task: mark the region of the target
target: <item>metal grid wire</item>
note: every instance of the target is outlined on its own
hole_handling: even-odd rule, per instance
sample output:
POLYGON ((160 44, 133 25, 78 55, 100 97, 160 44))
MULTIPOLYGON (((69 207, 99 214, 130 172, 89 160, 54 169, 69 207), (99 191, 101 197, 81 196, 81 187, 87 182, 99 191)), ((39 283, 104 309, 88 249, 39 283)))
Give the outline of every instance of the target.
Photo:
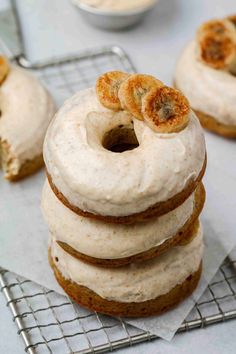
MULTIPOLYGON (((12 313, 14 321, 18 328, 18 334, 22 336, 25 346, 25 351, 30 354, 55 353, 59 354, 80 353, 102 353, 157 338, 156 336, 128 325, 120 318, 112 318, 83 309, 67 297, 58 294, 53 291, 44 288, 32 282, 5 270, 0 270, 0 288, 6 299, 7 305, 12 313)), ((181 332, 236 318, 236 251, 231 256, 227 258, 199 301, 185 320, 177 332, 181 332)))
POLYGON ((128 56, 120 47, 113 46, 111 47, 106 47, 88 50, 75 57, 70 57, 59 60, 54 60, 47 63, 33 65, 30 63, 23 57, 18 58, 18 64, 34 72, 34 75, 38 76, 53 96, 56 102, 59 106, 69 97, 79 90, 94 86, 96 80, 99 74, 113 70, 120 70, 132 73, 135 72, 134 66, 128 56))
MULTIPOLYGON (((157 337, 126 324, 122 319, 112 318, 83 309, 66 297, 44 288, 32 282, 5 270, 0 270, 0 284, 1 290, 7 301, 7 305, 13 314, 13 319, 18 328, 18 333, 23 339, 26 352, 30 354, 53 353, 62 354, 77 353, 100 353, 124 347, 130 345, 157 338, 157 337)), ((70 58, 41 65, 31 65, 23 56, 17 59, 19 64, 33 71, 44 83, 54 96, 59 105, 73 93, 89 86, 93 85, 98 74, 110 70, 125 70, 129 72, 135 71, 134 67, 126 54, 118 47, 111 47, 86 52, 76 58, 70 58)), ((203 296, 180 327, 179 332, 201 327, 236 317, 236 252, 231 257, 227 258, 203 296)))
MULTIPOLYGON (((156 336, 128 325, 120 318, 111 318, 97 313, 91 312, 78 306, 70 299, 38 285, 6 270, 0 268, 0 288, 6 300, 18 330, 18 334, 22 337, 25 347, 25 351, 30 354, 53 353, 61 354, 78 353, 102 353, 157 338, 156 336)), ((51 92, 57 104, 60 105, 75 92, 93 85, 98 74, 111 70, 124 70, 128 72, 134 72, 135 68, 126 54, 118 47, 108 47, 106 48, 89 50, 76 57, 71 57, 42 64, 33 65, 22 55, 14 59, 20 65, 34 72, 51 92)), ((177 332, 181 332, 234 318, 236 318, 236 251, 230 258, 229 256, 219 270, 216 276, 203 295, 181 326, 177 332)), ((13 12, 17 23, 19 42, 22 53, 24 49, 16 8, 13 0, 11 0, 13 12)))

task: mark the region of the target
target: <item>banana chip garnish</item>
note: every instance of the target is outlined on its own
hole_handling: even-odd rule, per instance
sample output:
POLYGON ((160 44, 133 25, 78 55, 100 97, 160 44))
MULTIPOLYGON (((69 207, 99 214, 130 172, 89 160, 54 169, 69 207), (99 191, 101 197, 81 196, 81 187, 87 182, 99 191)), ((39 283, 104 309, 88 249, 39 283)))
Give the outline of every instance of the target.
POLYGON ((133 74, 126 80, 121 84, 118 94, 121 104, 122 108, 130 112, 136 118, 143 121, 142 108, 142 101, 145 96, 152 88, 157 87, 163 86, 163 83, 154 77, 150 75, 138 74, 133 74))
POLYGON ((0 55, 0 84, 4 81, 8 73, 10 68, 9 65, 7 58, 4 56, 0 55))
POLYGON ((236 28, 232 21, 228 19, 223 19, 221 20, 212 20, 207 22, 200 26, 197 32, 197 37, 199 49, 200 60, 209 66, 215 69, 222 69, 230 71, 235 72, 236 68, 236 28))
POLYGON ((112 110, 117 111, 121 109, 121 104, 118 95, 119 88, 123 81, 129 77, 129 74, 123 72, 117 71, 112 71, 104 74, 98 78, 96 85, 96 92, 99 100, 102 105, 107 108, 112 110))
POLYGON ((144 96, 142 110, 144 119, 147 125, 153 130, 159 133, 171 133, 178 132, 184 129, 187 125, 189 121, 189 116, 190 108, 188 100, 177 90, 166 86, 161 87, 152 89, 145 97, 144 96))
POLYGON ((160 133, 168 133, 179 132, 187 126, 189 119, 190 106, 187 100, 179 91, 166 86, 160 81, 151 75, 137 74, 133 74, 129 75, 121 72, 108 72, 100 77, 97 81, 96 90, 98 99, 102 105, 114 111, 121 110, 125 110, 132 114, 134 117, 145 122, 153 131, 160 133))

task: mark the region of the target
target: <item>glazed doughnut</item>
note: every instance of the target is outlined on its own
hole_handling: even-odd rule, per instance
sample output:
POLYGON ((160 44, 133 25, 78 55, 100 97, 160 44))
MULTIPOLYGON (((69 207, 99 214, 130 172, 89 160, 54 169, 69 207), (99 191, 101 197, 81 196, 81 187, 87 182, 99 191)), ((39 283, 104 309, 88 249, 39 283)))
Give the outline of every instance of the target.
POLYGON ((201 183, 193 194, 183 204, 174 210, 158 218, 151 219, 147 222, 132 224, 133 225, 111 224, 79 216, 62 204, 54 194, 46 181, 42 196, 42 209, 45 220, 53 237, 60 245, 66 251, 77 258, 97 265, 113 267, 121 266, 127 264, 153 258, 168 250, 169 248, 186 240, 191 236, 194 225, 203 207, 205 199, 204 187, 201 183))
POLYGON ((190 43, 183 52, 177 64, 175 74, 175 86, 188 98, 191 107, 197 115, 202 125, 209 130, 226 137, 236 138, 236 109, 235 105, 236 99, 236 77, 232 74, 236 67, 236 28, 230 20, 225 20, 211 21, 201 27, 195 40, 190 43), (205 41, 210 35, 215 41, 224 44, 215 47, 217 53, 213 58, 210 54, 214 53, 209 46, 205 49, 211 51, 204 58, 199 56, 199 47, 207 45, 205 41), (226 52, 222 51, 226 41, 230 50, 226 52), (219 34, 217 35, 217 27, 219 34))
POLYGON ((55 106, 51 97, 38 81, 38 80, 25 70, 19 67, 9 64, 4 57, 0 57, 0 109, 1 113, 0 122, 0 163, 3 169, 5 178, 12 181, 17 180, 31 174, 43 166, 42 148, 43 150, 43 142, 46 130, 55 111, 55 106))
POLYGON ((73 257, 62 249, 53 238, 51 242, 51 247, 49 251, 49 259, 57 280, 64 290, 70 296, 79 304, 92 310, 106 314, 118 316, 135 317, 148 316, 165 312, 177 304, 191 294, 197 285, 201 274, 201 262, 203 251, 202 229, 198 228, 192 241, 186 245, 174 247, 170 250, 160 256, 148 261, 132 264, 118 268, 102 268, 79 260, 73 257))
POLYGON ((116 223, 129 223, 146 220, 154 216, 160 216, 174 209, 185 201, 193 192, 204 174, 206 152, 203 132, 198 121, 193 112, 188 113, 188 124, 181 132, 169 134, 159 134, 148 127, 144 121, 137 120, 133 115, 125 111, 116 112, 107 109, 99 102, 95 90, 92 88, 78 93, 68 100, 57 114, 53 122, 48 129, 44 145, 44 156, 49 183, 54 192, 63 203, 77 214, 116 223), (128 139, 138 142, 136 148, 118 153, 112 151, 112 147, 104 145, 109 136, 116 137, 117 135, 123 139, 122 143, 126 143, 128 139))
POLYGON ((49 261, 59 285, 79 304, 92 310, 110 315, 131 317, 148 316, 162 313, 172 308, 191 294, 196 287, 200 278, 203 250, 203 240, 202 229, 198 219, 205 201, 205 190, 201 182, 206 166, 206 153, 203 131, 196 116, 190 109, 188 100, 178 90, 168 87, 152 76, 140 74, 128 74, 120 72, 109 72, 98 78, 96 87, 79 92, 65 102, 48 128, 44 143, 44 157, 47 173, 42 195, 42 211, 50 232, 49 261))

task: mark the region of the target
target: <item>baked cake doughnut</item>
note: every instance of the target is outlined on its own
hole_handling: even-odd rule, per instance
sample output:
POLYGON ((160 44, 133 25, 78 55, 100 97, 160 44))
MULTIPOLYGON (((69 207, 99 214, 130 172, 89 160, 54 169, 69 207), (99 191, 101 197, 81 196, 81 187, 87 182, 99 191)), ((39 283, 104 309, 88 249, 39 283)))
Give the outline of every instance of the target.
POLYGON ((159 255, 175 245, 189 239, 193 232, 194 225, 203 207, 205 199, 205 193, 203 185, 199 184, 194 195, 192 195, 180 206, 174 210, 158 218, 153 218, 146 222, 127 225, 105 223, 101 221, 80 216, 76 214, 68 208, 63 205, 53 193, 47 181, 46 182, 43 190, 42 201, 42 208, 44 217, 53 238, 63 249, 75 257, 87 262, 106 267, 116 267, 153 258, 159 255))
POLYGON ((225 19, 213 20, 206 22, 198 29, 196 37, 186 48, 183 52, 176 66, 175 79, 175 86, 182 91, 184 95, 188 98, 192 109, 194 110, 203 126, 211 131, 229 138, 236 138, 236 110, 235 106, 236 98, 236 36, 235 15, 225 19))
POLYGON ((43 164, 42 150, 44 137, 49 123, 55 112, 55 107, 52 99, 48 93, 42 86, 38 80, 25 70, 19 67, 10 64, 5 57, 0 56, 0 109, 1 113, 0 124, 0 162, 6 179, 13 181, 18 180, 38 170, 43 164))
MULTIPOLYGON (((162 215, 174 209, 184 202, 193 192, 204 174, 206 159, 204 136, 198 120, 192 111, 186 109, 187 102, 180 93, 176 94, 176 90, 168 88, 166 93, 162 91, 163 106, 169 113, 168 106, 174 95, 174 102, 171 113, 166 116, 166 125, 154 118, 157 127, 162 124, 162 134, 150 129, 146 123, 147 117, 143 120, 136 119, 129 111, 113 111, 106 108, 100 103, 94 88, 90 88, 78 93, 68 100, 56 115, 55 119, 48 129, 44 145, 44 157, 49 182, 55 194, 69 208, 79 215, 116 223, 131 223, 162 215), (121 153, 114 152, 119 144, 126 144, 126 150, 121 153), (177 132, 169 133, 169 126, 174 126, 176 121, 177 132), (184 101, 184 105, 177 106, 180 99, 184 101), (183 121, 181 121, 179 112, 183 112, 183 121), (164 124, 168 129, 168 133, 163 130, 164 124), (181 123, 183 129, 179 132, 181 123)), ((145 103, 145 98, 149 92, 145 87, 146 93, 142 96, 141 103, 145 103)))
POLYGON ((198 228, 192 241, 186 245, 174 247, 170 250, 160 256, 148 261, 129 265, 118 268, 100 268, 94 265, 83 262, 73 257, 62 249, 53 238, 49 253, 49 259, 57 280, 67 294, 84 307, 106 314, 118 316, 132 317, 147 316, 162 313, 176 305, 181 301, 191 294, 196 287, 200 277, 201 271, 201 264, 203 249, 202 228, 198 228))
POLYGON ((42 195, 42 211, 50 232, 49 260, 57 280, 68 295, 81 305, 105 314, 130 317, 147 316, 161 313, 173 307, 192 293, 200 278, 203 247, 202 230, 198 219, 205 201, 205 191, 201 180, 205 170, 206 156, 204 137, 198 120, 190 109, 188 101, 178 90, 168 87, 152 76, 141 74, 128 74, 116 71, 103 74, 97 81, 96 87, 78 93, 68 100, 56 115, 47 132, 44 144, 44 157, 47 170, 47 176, 42 195))

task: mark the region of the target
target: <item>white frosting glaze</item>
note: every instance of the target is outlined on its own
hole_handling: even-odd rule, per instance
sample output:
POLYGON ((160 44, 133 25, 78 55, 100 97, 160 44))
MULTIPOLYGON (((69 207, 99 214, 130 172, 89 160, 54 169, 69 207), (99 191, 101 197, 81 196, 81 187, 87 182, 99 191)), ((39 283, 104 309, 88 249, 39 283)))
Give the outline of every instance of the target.
POLYGON ((15 169, 19 170, 21 164, 27 160, 30 160, 42 153, 44 136, 45 136, 46 130, 55 111, 54 103, 49 95, 37 79, 33 77, 30 73, 19 67, 12 66, 6 79, 0 87, 0 107, 2 114, 0 118, 0 139, 7 142, 10 146, 10 152, 14 155, 16 160, 15 169))
POLYGON ((141 8, 145 8, 148 7, 157 1, 158 0, 107 0, 80 0, 77 2, 82 3, 102 10, 115 11, 122 11, 133 10, 141 8))
POLYGON ((177 86, 189 100, 192 108, 212 116, 222 123, 228 125, 236 125, 236 77, 226 71, 214 69, 204 64, 198 60, 197 49, 197 45, 196 41, 192 41, 183 52, 176 66, 175 81, 177 86))
POLYGON ((79 216, 63 205, 54 194, 46 180, 43 190, 42 199, 42 210, 50 231, 55 239, 66 243, 79 252, 95 258, 106 259, 113 259, 122 258, 137 254, 148 250, 159 245, 176 234, 178 230, 182 227, 192 214, 194 203, 194 195, 190 196, 180 207, 158 218, 152 219, 148 222, 129 225, 115 224, 111 224, 79 216))
POLYGON ((130 114, 123 112, 110 112, 98 102, 94 88, 79 92, 67 101, 59 111, 48 129, 44 145, 44 158, 49 173, 55 185, 72 204, 83 210, 102 215, 123 216, 141 212, 159 202, 167 200, 183 190, 191 180, 196 179, 202 168, 205 156, 205 145, 203 132, 198 120, 191 111, 188 126, 179 133, 167 134, 158 134, 151 130, 144 122, 133 118, 130 114), (103 137, 107 132, 121 124, 125 125, 133 122, 139 144, 138 148, 120 153, 116 153, 109 151, 102 146, 103 137))
POLYGON ((187 277, 197 271, 202 258, 203 246, 202 230, 200 228, 195 238, 186 246, 180 246, 173 248, 161 256, 149 261, 112 269, 99 267, 80 261, 66 253, 54 240, 52 240, 51 247, 52 256, 56 265, 59 270, 65 278, 84 286, 92 290, 103 298, 120 302, 141 302, 146 300, 153 299, 168 292, 177 285, 182 283, 187 277), (55 257, 59 258, 57 263, 55 257))

